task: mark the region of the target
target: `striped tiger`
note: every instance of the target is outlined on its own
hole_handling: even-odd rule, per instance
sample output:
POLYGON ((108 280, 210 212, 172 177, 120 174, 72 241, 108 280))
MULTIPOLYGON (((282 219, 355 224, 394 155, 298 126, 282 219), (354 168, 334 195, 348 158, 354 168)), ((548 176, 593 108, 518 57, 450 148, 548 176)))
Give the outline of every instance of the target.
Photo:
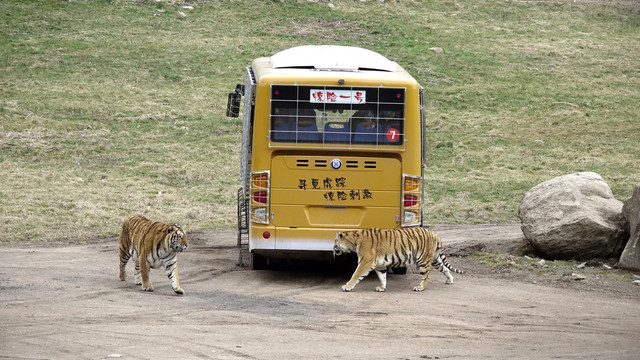
POLYGON ((149 279, 150 268, 164 267, 173 289, 176 294, 184 294, 184 290, 180 286, 177 265, 177 254, 187 249, 188 243, 186 234, 178 224, 171 225, 152 221, 140 215, 134 215, 124 221, 119 238, 120 278, 123 282, 126 278, 126 264, 133 255, 135 262, 135 271, 134 280, 136 285, 142 285, 142 291, 153 291, 153 287, 149 279))
POLYGON ((341 289, 347 292, 352 290, 356 285, 374 269, 380 280, 380 286, 376 287, 376 291, 381 292, 386 291, 386 272, 389 267, 403 267, 415 263, 422 278, 421 282, 412 289, 416 291, 423 291, 428 280, 431 264, 443 272, 447 279, 445 284, 453 284, 453 277, 451 271, 462 275, 462 271, 452 268, 447 261, 441 239, 436 233, 421 227, 411 227, 398 229, 362 229, 338 232, 334 244, 334 255, 356 252, 358 257, 358 265, 350 280, 341 289))

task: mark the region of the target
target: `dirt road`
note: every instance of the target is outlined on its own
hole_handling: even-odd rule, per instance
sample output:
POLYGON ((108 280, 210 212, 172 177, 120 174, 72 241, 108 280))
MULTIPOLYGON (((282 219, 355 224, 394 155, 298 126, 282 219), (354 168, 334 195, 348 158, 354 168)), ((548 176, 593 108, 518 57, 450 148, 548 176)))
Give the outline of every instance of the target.
MULTIPOLYGON (((318 268, 302 268, 277 271, 254 271, 236 266, 235 234, 230 231, 190 233, 191 247, 179 257, 180 282, 186 292, 185 296, 175 296, 163 271, 153 269, 151 278, 156 292, 146 293, 133 283, 133 263, 128 265, 129 277, 125 283, 118 279, 117 241, 90 245, 57 247, 0 247, 3 265, 0 269, 0 358, 31 359, 287 359, 551 359, 637 359, 640 353, 640 287, 619 279, 624 275, 609 276, 600 269, 582 269, 586 279, 578 281, 549 270, 511 269, 502 270, 480 264, 475 256, 450 257, 451 263, 467 272, 456 276, 455 285, 445 285, 443 275, 434 272, 425 292, 415 293, 410 290, 418 281, 417 274, 389 275, 387 293, 375 293, 376 277, 373 273, 350 293, 340 292, 340 286, 350 278, 350 271, 324 271, 318 268)), ((437 227, 451 253, 464 254, 468 248, 503 249, 514 245, 521 235, 517 226, 437 227)))

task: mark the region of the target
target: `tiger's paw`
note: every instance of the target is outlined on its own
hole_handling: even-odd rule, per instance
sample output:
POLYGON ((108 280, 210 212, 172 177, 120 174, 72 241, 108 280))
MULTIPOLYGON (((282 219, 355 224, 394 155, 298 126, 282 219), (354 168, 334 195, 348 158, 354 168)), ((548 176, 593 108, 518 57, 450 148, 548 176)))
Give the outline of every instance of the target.
POLYGON ((420 292, 424 290, 424 287, 417 286, 413 288, 413 291, 418 292, 420 292))
POLYGON ((347 288, 346 285, 343 285, 341 288, 343 292, 349 292, 353 289, 351 288, 347 288))
POLYGON ((450 285, 454 284, 453 283, 453 279, 447 279, 445 282, 445 284, 450 285))
POLYGON ((142 288, 143 291, 153 292, 154 290, 152 285, 150 284, 147 286, 143 285, 142 288))
POLYGON ((174 289, 174 291, 175 293, 180 295, 184 295, 185 292, 184 291, 182 288, 178 288, 174 289))
POLYGON ((121 281, 125 281, 126 279, 126 272, 125 274, 121 273, 120 273, 119 277, 121 281))
POLYGON ((375 288, 376 292, 385 292, 386 289, 379 286, 375 288))

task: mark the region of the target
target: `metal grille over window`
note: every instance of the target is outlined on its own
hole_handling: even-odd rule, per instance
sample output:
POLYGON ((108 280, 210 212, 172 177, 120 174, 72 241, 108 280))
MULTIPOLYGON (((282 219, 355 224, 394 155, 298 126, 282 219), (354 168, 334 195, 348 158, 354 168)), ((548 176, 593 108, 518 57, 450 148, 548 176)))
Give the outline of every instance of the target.
POLYGON ((404 149, 405 109, 406 88, 358 87, 340 87, 285 85, 271 85, 270 137, 270 147, 293 147, 303 144, 307 147, 368 148, 376 149, 390 146, 404 149))

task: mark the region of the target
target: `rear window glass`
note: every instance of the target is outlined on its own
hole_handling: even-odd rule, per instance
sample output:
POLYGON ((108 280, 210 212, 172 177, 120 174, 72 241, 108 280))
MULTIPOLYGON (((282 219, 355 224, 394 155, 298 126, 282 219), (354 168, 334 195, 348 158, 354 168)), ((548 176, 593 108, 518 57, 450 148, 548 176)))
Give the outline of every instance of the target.
POLYGON ((270 140, 274 143, 298 143, 360 145, 402 145, 404 140, 405 118, 404 110, 406 89, 400 88, 307 86, 286 85, 271 85, 270 140))

